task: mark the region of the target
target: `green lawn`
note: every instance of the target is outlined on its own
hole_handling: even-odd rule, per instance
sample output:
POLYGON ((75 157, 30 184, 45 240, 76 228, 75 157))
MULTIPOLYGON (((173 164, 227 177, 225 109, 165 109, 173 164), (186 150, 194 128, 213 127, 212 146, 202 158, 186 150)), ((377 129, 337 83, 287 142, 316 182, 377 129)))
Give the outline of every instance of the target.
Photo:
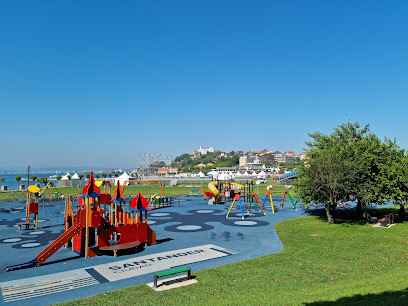
MULTIPOLYGON (((179 181, 179 185, 172 187, 168 186, 169 182, 164 182, 164 191, 167 196, 185 195, 189 195, 192 190, 200 190, 201 186, 208 192, 208 185, 209 181, 179 181)), ((125 196, 135 195, 140 192, 145 196, 156 194, 162 194, 157 183, 150 184, 144 183, 140 185, 125 186, 125 196)), ((285 185, 280 185, 274 180, 269 179, 266 184, 254 185, 254 191, 259 195, 266 195, 267 187, 269 185, 273 185, 273 192, 278 192, 274 195, 282 196, 285 188, 285 185)), ((0 192, 0 202, 8 201, 12 201, 16 199, 24 199, 26 195, 26 191, 8 191, 6 192, 0 192)), ((83 185, 78 191, 78 187, 62 187, 56 188, 59 192, 66 195, 71 194, 78 195, 79 190, 82 194, 83 185)), ((43 193, 43 197, 48 197, 50 192, 52 194, 56 191, 55 187, 50 189, 46 189, 43 193)), ((113 194, 113 185, 111 193, 113 194)), ((291 194, 295 196, 295 193, 291 194)))
MULTIPOLYGON (((271 304, 305 304, 309 303, 326 304, 330 303, 363 305, 382 304, 395 305, 408 303, 408 278, 407 274, 408 258, 408 242, 407 237, 408 223, 399 223, 388 229, 372 227, 353 220, 353 215, 336 213, 339 224, 331 225, 318 216, 311 216, 285 221, 276 225, 276 230, 285 247, 283 251, 276 254, 235 263, 194 273, 199 283, 193 285, 162 292, 156 292, 144 285, 127 288, 85 299, 63 304, 67 305, 118 305, 141 304, 145 305, 176 304, 250 304, 254 305, 271 304)), ((389 209, 375 212, 382 216, 389 209)))

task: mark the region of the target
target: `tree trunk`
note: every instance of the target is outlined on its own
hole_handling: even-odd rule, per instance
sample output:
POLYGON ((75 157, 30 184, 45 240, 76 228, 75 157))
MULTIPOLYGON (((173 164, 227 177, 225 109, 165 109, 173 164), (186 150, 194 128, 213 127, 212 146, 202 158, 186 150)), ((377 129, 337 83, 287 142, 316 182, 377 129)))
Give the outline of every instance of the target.
POLYGON ((360 219, 362 216, 362 202, 361 200, 356 198, 356 205, 357 203, 356 210, 357 215, 360 219))
POLYGON ((326 216, 327 214, 327 219, 329 224, 335 224, 335 221, 333 217, 333 213, 334 209, 333 208, 332 209, 330 204, 326 204, 325 206, 326 216))

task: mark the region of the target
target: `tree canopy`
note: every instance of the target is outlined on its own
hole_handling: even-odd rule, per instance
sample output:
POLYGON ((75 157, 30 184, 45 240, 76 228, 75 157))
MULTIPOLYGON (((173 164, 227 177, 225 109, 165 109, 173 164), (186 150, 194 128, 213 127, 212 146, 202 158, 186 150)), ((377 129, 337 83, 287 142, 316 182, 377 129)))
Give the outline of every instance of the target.
POLYGON ((407 183, 407 157, 404 150, 399 148, 395 142, 385 138, 383 142, 374 134, 369 132, 369 124, 363 127, 357 122, 349 123, 338 126, 331 135, 325 135, 319 132, 308 135, 313 139, 305 144, 309 147, 306 150, 308 158, 299 175, 299 179, 295 186, 299 189, 298 195, 305 203, 324 204, 329 224, 334 222, 332 214, 338 201, 345 200, 352 194, 357 200, 357 213, 361 215, 361 206, 376 203, 382 204, 385 198, 398 202, 405 201, 408 194, 407 183))
POLYGON ((227 153, 227 157, 219 157, 220 152, 207 153, 196 158, 191 158, 190 154, 184 154, 179 156, 175 158, 170 166, 182 168, 182 172, 194 172, 198 170, 195 166, 201 164, 207 165, 207 164, 211 163, 211 165, 206 166, 202 171, 206 172, 213 168, 220 167, 233 167, 239 165, 239 157, 234 151, 227 153))

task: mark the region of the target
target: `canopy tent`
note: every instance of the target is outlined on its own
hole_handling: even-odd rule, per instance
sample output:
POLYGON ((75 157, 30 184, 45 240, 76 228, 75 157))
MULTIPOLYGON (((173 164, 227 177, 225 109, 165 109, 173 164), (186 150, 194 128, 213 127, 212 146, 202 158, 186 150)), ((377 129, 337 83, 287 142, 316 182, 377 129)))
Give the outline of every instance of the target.
POLYGON ((205 176, 205 174, 200 171, 198 174, 198 175, 200 178, 204 178, 205 176))
POLYGON ((233 177, 232 176, 226 173, 222 173, 218 175, 218 180, 229 180, 233 177))
POLYGON ((214 178, 217 178, 218 176, 218 172, 214 170, 211 171, 207 173, 209 174, 206 175, 210 175, 214 178))
POLYGON ((266 173, 263 169, 258 175, 259 178, 266 178, 267 174, 266 173))
POLYGON ((68 172, 67 174, 63 176, 60 180, 69 180, 68 176, 70 176, 70 175, 68 172))
POLYGON ((70 185, 70 181, 68 177, 69 176, 71 175, 68 173, 62 177, 59 181, 59 187, 69 187, 70 185))
POLYGON ((259 175, 255 172, 257 171, 253 171, 251 175, 251 177, 256 177, 259 175))
MULTIPOLYGON (((125 171, 122 175, 116 178, 115 179, 115 184, 117 184, 118 180, 122 186, 123 185, 125 181, 129 180, 133 177, 130 177, 125 171)), ((128 182, 125 184, 128 185, 128 182)))
POLYGON ((241 175, 244 177, 248 177, 251 175, 246 171, 241 175))
POLYGON ((75 173, 71 178, 71 185, 74 186, 80 184, 80 179, 77 173, 75 173))
POLYGON ((220 175, 219 173, 217 179, 220 180, 225 180, 226 179, 224 173, 221 173, 220 175))
POLYGON ((239 171, 232 176, 236 178, 237 178, 242 176, 240 172, 239 171))

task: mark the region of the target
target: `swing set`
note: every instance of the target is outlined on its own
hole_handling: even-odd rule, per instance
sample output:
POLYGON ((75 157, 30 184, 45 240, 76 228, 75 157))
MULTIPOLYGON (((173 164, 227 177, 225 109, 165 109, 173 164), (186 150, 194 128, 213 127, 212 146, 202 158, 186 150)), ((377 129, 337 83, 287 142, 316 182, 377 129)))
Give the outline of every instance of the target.
MULTIPOLYGON (((284 204, 286 196, 287 194, 292 204, 294 209, 297 210, 296 203, 297 201, 295 202, 290 194, 288 189, 285 189, 283 196, 281 205, 280 206, 281 209, 283 209, 284 204)), ((280 194, 280 192, 272 192, 269 190, 268 189, 267 194, 263 202, 262 207, 264 206, 265 202, 268 197, 270 198, 270 200, 273 212, 274 212, 273 205, 272 193, 273 194, 280 194)))
MULTIPOLYGON (((271 206, 272 213, 274 214, 275 212, 272 195, 272 191, 268 190, 266 195, 261 206, 260 201, 258 196, 254 191, 251 198, 250 196, 250 201, 247 214, 249 214, 249 213, 251 209, 253 199, 255 199, 264 215, 266 215, 265 210, 264 212, 264 207, 267 200, 269 198, 271 206)), ((240 194, 236 194, 226 216, 227 219, 236 201, 238 201, 240 206, 242 219, 244 220, 244 216, 243 209, 241 201, 241 196, 240 194)), ((288 189, 287 188, 284 192, 282 201, 281 206, 280 204, 282 210, 283 208, 286 195, 288 195, 289 198, 292 204, 294 209, 297 210, 296 204, 290 194, 288 189)))
MULTIPOLYGON (((236 200, 240 201, 239 202, 241 213, 242 220, 244 220, 245 217, 244 216, 243 209, 241 201, 241 196, 240 194, 236 194, 232 203, 226 216, 227 219, 234 205, 236 200)), ((266 214, 260 202, 256 193, 254 192, 252 197, 250 198, 250 202, 248 208, 247 214, 249 214, 251 207, 252 203, 252 199, 255 198, 260 208, 264 215, 266 215, 266 214)), ((273 205, 272 208, 273 210, 273 205)))

